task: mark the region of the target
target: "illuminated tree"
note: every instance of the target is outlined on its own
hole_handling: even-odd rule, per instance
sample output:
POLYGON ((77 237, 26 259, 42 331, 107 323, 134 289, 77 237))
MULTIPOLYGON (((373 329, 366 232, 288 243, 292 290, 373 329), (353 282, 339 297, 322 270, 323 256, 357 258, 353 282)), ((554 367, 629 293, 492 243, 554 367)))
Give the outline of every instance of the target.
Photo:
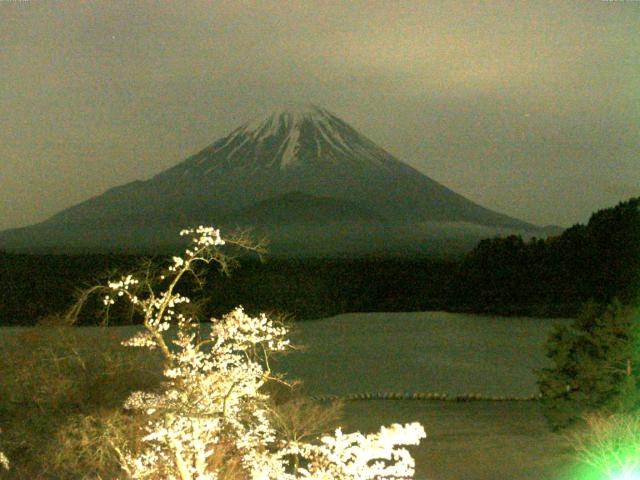
POLYGON ((379 433, 365 436, 357 432, 345 435, 338 429, 333 436, 323 436, 318 444, 278 437, 272 421, 272 405, 264 387, 269 382, 287 382, 271 372, 269 355, 288 349, 287 328, 263 315, 249 317, 240 306, 220 319, 212 319, 209 330, 203 329, 188 312, 189 298, 177 292, 180 280, 199 264, 217 264, 226 271, 229 259, 218 248, 228 244, 252 249, 244 239, 222 240, 219 231, 207 226, 180 232, 194 240, 183 256, 173 257, 171 265, 156 277, 148 273, 142 279, 130 274, 108 284, 110 293, 103 298, 107 308, 119 298, 127 299, 142 314, 144 329, 123 343, 127 346, 161 350, 164 361, 164 384, 160 392, 134 392, 125 403, 125 408, 147 416, 148 422, 142 438, 145 448, 137 450, 126 445, 114 445, 124 471, 133 479, 152 478, 214 480, 222 479, 283 480, 303 479, 316 480, 361 480, 385 478, 410 478, 414 471, 414 462, 408 451, 397 445, 416 444, 425 436, 423 427, 417 423, 382 428, 379 433))

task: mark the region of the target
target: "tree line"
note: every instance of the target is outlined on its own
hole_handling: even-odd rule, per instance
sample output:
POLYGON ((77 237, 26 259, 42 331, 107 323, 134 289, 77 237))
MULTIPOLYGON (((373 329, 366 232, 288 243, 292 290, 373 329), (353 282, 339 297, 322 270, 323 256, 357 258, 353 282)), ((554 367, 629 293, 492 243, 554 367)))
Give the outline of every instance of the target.
MULTIPOLYGON (((525 240, 520 235, 482 240, 462 261, 437 260, 421 257, 304 258, 268 258, 264 261, 251 257, 239 258, 240 267, 232 271, 228 279, 216 271, 207 273, 204 285, 190 284, 187 289, 206 289, 201 296, 211 299, 201 310, 208 315, 218 315, 242 304, 248 312, 269 311, 288 314, 299 320, 320 318, 346 312, 439 310, 510 315, 553 316, 575 316, 588 300, 606 304, 617 298, 623 303, 632 303, 640 291, 640 198, 633 198, 616 206, 595 212, 586 225, 576 224, 555 238, 525 240)), ((74 301, 76 289, 104 282, 110 272, 129 271, 142 261, 142 256, 117 254, 40 255, 0 252, 0 325, 29 325, 44 317, 66 311, 74 301)), ((90 299, 79 321, 83 324, 96 324, 102 304, 101 299, 90 299)), ((126 312, 111 317, 121 323, 136 321, 135 316, 126 312)))
POLYGON ((576 224, 556 237, 526 241, 518 236, 483 240, 463 261, 452 278, 449 294, 455 293, 458 305, 475 312, 503 310, 507 314, 529 314, 575 316, 586 301, 608 304, 615 298, 626 304, 633 302, 640 292, 640 197, 621 202, 617 206, 596 211, 586 225, 576 224))

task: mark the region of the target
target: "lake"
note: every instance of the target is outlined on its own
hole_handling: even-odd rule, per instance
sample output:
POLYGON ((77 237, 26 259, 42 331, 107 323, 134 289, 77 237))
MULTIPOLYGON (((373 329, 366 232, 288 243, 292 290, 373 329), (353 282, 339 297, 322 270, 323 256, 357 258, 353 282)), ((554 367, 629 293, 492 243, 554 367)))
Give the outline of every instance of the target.
POLYGON ((537 393, 533 369, 547 366, 544 345, 550 331, 557 324, 567 324, 571 320, 563 319, 513 318, 440 312, 422 312, 418 313, 361 313, 345 314, 321 320, 299 322, 292 327, 291 335, 292 343, 307 346, 306 351, 290 354, 274 362, 279 370, 285 370, 292 377, 301 379, 311 395, 325 394, 346 395, 352 393, 379 392, 438 392, 456 395, 476 393, 485 396, 527 397, 537 393))

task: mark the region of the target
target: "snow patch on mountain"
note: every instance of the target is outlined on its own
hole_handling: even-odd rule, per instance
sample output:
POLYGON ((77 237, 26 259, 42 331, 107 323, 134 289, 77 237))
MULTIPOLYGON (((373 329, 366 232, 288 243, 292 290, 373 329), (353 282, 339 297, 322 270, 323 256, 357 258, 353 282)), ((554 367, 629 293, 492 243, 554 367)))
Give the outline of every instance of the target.
POLYGON ((273 110, 265 116, 256 117, 231 133, 215 150, 220 151, 225 149, 239 137, 243 137, 227 155, 227 159, 233 157, 236 152, 249 142, 255 143, 257 149, 266 142, 275 139, 279 142, 279 147, 269 166, 278 166, 282 171, 299 163, 303 128, 313 132, 313 140, 315 147, 315 158, 320 160, 324 157, 333 159, 330 150, 334 150, 348 156, 354 155, 355 151, 341 132, 344 127, 339 120, 328 111, 314 105, 303 105, 292 107, 288 106, 273 110))
POLYGON ((300 119, 295 117, 293 125, 289 129, 288 134, 282 145, 284 148, 280 157, 280 168, 285 169, 295 163, 297 159, 297 154, 299 149, 300 129, 300 119))

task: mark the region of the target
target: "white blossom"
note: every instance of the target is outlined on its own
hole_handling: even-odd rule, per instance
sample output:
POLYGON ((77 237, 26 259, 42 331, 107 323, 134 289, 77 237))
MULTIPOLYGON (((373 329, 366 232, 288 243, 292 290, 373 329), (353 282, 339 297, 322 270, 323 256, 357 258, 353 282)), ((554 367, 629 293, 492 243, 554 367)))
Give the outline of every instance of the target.
POLYGON ((395 447, 399 445, 417 445, 426 435, 422 426, 418 423, 404 425, 394 424, 389 427, 382 427, 378 433, 365 436, 359 432, 344 435, 340 429, 336 429, 335 436, 323 436, 320 445, 303 444, 290 446, 291 451, 313 460, 308 467, 299 469, 300 479, 318 480, 327 478, 345 480, 378 480, 408 478, 413 476, 415 468, 414 460, 406 449, 395 447))
MULTIPOLYGON (((129 275, 108 285, 116 296, 129 300, 144 313, 146 330, 123 342, 127 346, 161 349, 165 357, 163 390, 159 393, 135 392, 125 402, 125 408, 139 411, 149 417, 143 442, 147 446, 142 452, 121 451, 122 468, 134 479, 166 478, 171 479, 218 480, 218 473, 208 460, 219 449, 239 458, 246 475, 253 480, 355 480, 411 478, 414 472, 414 462, 408 451, 396 445, 415 445, 426 435, 418 423, 383 427, 378 434, 364 435, 358 432, 344 435, 339 428, 333 436, 323 436, 317 444, 284 442, 276 438, 276 432, 270 422, 268 398, 260 389, 271 376, 267 359, 270 353, 283 351, 289 347, 286 328, 273 322, 264 314, 249 317, 241 306, 219 319, 211 319, 211 328, 206 339, 197 335, 198 327, 180 310, 190 299, 173 291, 176 282, 158 295, 151 293, 145 298, 134 295, 129 289, 139 281, 129 275), (293 454, 302 458, 300 465, 295 472, 287 459, 293 454), (171 341, 166 333, 172 324, 177 325, 177 332, 171 341)), ((193 241, 183 257, 173 257, 168 276, 174 280, 189 270, 193 262, 213 260, 208 250, 225 244, 218 229, 201 226, 181 231, 182 236, 193 235, 193 241)), ((105 296, 105 305, 114 303, 112 296, 105 296)))
POLYGON ((157 344, 153 337, 151 333, 146 331, 136 333, 133 337, 128 339, 121 342, 123 346, 143 347, 151 349, 155 349, 157 346, 157 344))

